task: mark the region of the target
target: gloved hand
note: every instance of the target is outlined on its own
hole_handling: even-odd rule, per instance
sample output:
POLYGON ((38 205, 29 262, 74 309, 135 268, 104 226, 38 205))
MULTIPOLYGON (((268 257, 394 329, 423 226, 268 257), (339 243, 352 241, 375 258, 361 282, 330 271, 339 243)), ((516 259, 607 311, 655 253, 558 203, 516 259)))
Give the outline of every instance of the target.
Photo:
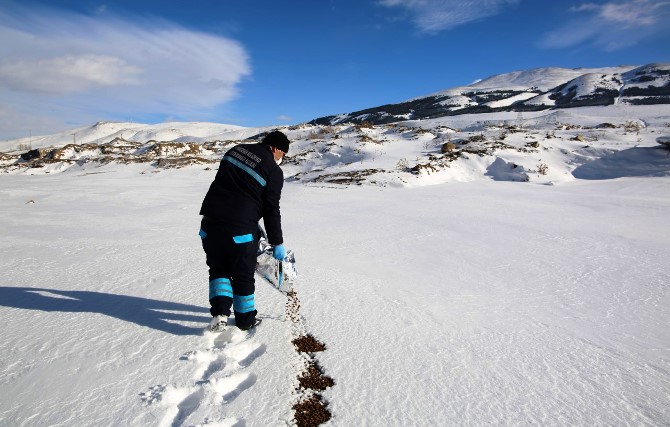
POLYGON ((280 260, 280 261, 284 259, 286 255, 286 251, 284 246, 285 245, 282 244, 274 246, 273 250, 273 254, 274 258, 280 260))

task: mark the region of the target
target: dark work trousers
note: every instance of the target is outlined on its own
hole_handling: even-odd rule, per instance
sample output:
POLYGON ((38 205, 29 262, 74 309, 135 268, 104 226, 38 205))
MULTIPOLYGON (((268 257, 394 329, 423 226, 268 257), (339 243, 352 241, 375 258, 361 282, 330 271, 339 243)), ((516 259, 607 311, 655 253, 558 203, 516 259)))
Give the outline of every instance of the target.
POLYGON ((222 315, 229 316, 233 305, 236 325, 241 328, 249 327, 254 323, 257 313, 254 300, 255 286, 254 280, 259 234, 259 229, 244 229, 227 226, 203 217, 200 234, 207 264, 209 268, 209 290, 210 312, 213 316, 222 315))

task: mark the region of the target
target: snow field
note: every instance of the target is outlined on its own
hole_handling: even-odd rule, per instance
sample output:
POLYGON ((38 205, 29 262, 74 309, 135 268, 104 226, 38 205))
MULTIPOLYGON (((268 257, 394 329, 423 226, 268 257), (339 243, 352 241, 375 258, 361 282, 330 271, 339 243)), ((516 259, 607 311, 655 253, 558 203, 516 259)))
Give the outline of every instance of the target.
MULTIPOLYGON (((116 172, 56 181, 47 180, 23 187, 16 198, 3 196, 9 203, 3 207, 1 308, 6 327, 2 329, 6 351, 2 359, 3 404, 0 413, 0 425, 198 425, 202 424, 239 425, 251 413, 260 418, 287 422, 292 416, 289 403, 299 369, 283 314, 284 295, 259 289, 257 303, 262 307, 265 327, 252 336, 232 328, 233 335, 214 340, 202 334, 209 321, 207 297, 207 271, 199 239, 199 200, 209 184, 189 182, 187 176, 168 178, 173 189, 164 194, 153 186, 137 185, 138 170, 121 169, 116 172), (25 209, 41 206, 36 210, 5 215, 5 208, 25 209), (282 371, 274 379, 264 378, 258 371, 282 371), (29 193, 36 203, 26 205, 22 197, 29 193), (243 397, 252 386, 254 399, 243 397)), ((149 175, 147 182, 159 183, 149 175)))
MULTIPOLYGON (((662 208, 648 203, 668 188, 666 181, 655 181, 660 186, 646 191, 644 181, 553 188, 474 184, 395 191, 348 191, 347 196, 333 195, 338 201, 313 197, 311 209, 321 212, 312 227, 321 237, 299 258, 301 277, 308 276, 321 285, 300 288, 305 316, 312 321, 312 330, 330 344, 321 362, 337 381, 337 387, 327 393, 337 425, 353 425, 363 419, 372 425, 483 425, 490 424, 597 425, 662 424, 668 420, 668 334, 664 325, 668 319, 668 271, 664 259, 668 253, 662 208), (325 266, 318 258, 338 260, 325 266), (631 215, 631 205, 645 212, 631 215)), ((299 234, 309 237, 310 229, 299 234)))

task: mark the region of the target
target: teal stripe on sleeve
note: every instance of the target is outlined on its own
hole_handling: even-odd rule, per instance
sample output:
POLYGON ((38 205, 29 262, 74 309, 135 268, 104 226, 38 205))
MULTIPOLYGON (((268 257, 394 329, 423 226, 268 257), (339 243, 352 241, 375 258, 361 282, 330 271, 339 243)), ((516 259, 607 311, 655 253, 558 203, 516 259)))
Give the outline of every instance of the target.
POLYGON ((253 235, 251 234, 245 234, 247 235, 234 236, 233 239, 236 244, 239 244, 251 242, 253 241, 253 235))

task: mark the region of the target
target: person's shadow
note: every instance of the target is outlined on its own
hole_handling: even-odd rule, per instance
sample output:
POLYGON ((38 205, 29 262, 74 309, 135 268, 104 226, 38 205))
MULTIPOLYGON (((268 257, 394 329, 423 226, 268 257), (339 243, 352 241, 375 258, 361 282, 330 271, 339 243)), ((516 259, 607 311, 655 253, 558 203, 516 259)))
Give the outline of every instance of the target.
POLYGON ((207 308, 197 306, 124 295, 119 295, 89 291, 67 291, 41 288, 21 287, 0 287, 0 305, 8 307, 31 310, 39 310, 47 312, 99 313, 150 328, 176 335, 200 335, 205 327, 191 327, 176 323, 180 321, 189 322, 200 322, 204 324, 209 320, 207 308), (207 315, 201 317, 198 313, 207 313, 207 315))

